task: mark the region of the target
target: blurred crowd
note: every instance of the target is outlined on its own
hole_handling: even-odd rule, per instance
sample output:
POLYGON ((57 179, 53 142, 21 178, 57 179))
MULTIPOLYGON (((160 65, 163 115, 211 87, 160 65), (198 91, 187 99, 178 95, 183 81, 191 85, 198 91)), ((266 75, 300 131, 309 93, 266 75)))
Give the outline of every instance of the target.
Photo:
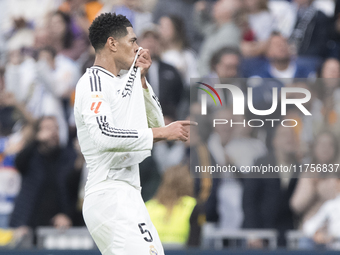
MULTIPOLYGON (((74 91, 78 79, 94 63, 94 50, 88 41, 88 28, 95 17, 104 12, 114 12, 125 15, 132 23, 139 45, 150 50, 153 63, 148 72, 147 78, 161 102, 166 124, 178 119, 201 120, 200 107, 193 103, 199 98, 191 95, 189 90, 196 86, 192 79, 204 81, 234 82, 246 95, 247 87, 252 87, 254 106, 258 109, 270 109, 272 102, 272 88, 294 87, 309 89, 312 98, 305 106, 313 117, 303 115, 299 108, 289 107, 285 118, 297 120, 299 124, 293 128, 284 128, 279 125, 274 128, 259 128, 219 125, 211 133, 193 129, 189 143, 173 142, 159 142, 154 145, 152 156, 140 164, 142 195, 163 243, 200 246, 202 226, 209 222, 220 228, 231 230, 244 229, 277 229, 279 246, 286 246, 285 234, 287 230, 301 230, 305 237, 298 242, 301 248, 331 247, 340 237, 340 180, 336 174, 331 178, 323 178, 322 173, 311 178, 294 178, 288 174, 278 174, 276 178, 264 179, 238 178, 232 174, 216 179, 203 172, 200 178, 190 178, 189 163, 202 166, 231 164, 236 166, 270 164, 339 164, 340 112, 340 0, 131 0, 0 0, 0 225, 2 229, 15 229, 20 236, 40 226, 52 226, 63 229, 73 226, 84 226, 81 211, 87 174, 86 165, 78 143, 73 113, 74 91)), ((240 118, 232 115, 232 100, 229 94, 220 93, 224 107, 214 111, 215 118, 225 119, 240 118)), ((249 248, 265 248, 269 244, 255 237, 246 244, 249 248)), ((276 112, 271 117, 280 119, 276 112)))

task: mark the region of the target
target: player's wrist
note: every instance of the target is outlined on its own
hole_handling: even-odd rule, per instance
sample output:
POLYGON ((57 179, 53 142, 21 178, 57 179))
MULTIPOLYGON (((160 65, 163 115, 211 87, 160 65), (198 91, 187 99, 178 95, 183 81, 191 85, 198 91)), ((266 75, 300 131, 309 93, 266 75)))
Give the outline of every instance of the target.
POLYGON ((166 132, 165 132, 166 127, 160 127, 158 128, 152 128, 153 135, 154 141, 166 140, 167 138, 166 132))
POLYGON ((148 87, 146 83, 146 79, 145 75, 141 75, 141 81, 143 89, 148 89, 148 87))

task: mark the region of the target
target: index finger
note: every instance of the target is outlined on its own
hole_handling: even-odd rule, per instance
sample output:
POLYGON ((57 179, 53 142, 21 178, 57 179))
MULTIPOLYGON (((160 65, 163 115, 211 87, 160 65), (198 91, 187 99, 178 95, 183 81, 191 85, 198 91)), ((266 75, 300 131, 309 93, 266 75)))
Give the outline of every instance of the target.
POLYGON ((186 120, 182 120, 184 121, 178 121, 179 123, 185 126, 186 125, 191 125, 196 126, 199 124, 197 122, 186 120))

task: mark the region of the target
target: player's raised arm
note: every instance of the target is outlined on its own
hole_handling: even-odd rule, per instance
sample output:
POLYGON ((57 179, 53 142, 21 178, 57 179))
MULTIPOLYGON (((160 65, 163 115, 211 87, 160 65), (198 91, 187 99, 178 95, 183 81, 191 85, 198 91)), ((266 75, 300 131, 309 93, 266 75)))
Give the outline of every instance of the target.
POLYGON ((138 58, 137 58, 135 66, 140 68, 141 70, 141 78, 142 86, 144 89, 148 89, 146 82, 145 77, 152 63, 152 62, 149 50, 147 49, 141 49, 139 52, 138 58))
POLYGON ((143 89, 144 98, 147 117, 148 121, 148 125, 150 128, 157 127, 162 127, 165 125, 161 107, 160 103, 151 86, 146 79, 146 75, 152 63, 150 53, 148 49, 141 49, 138 54, 138 57, 135 65, 140 68, 141 72, 141 81, 143 89))

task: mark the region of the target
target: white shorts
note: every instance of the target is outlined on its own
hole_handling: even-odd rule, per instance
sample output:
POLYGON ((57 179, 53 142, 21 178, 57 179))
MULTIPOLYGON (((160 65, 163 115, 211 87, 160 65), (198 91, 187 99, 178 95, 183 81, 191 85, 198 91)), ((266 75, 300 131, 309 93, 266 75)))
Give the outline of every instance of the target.
POLYGON ((115 181, 109 189, 94 192, 85 197, 83 208, 83 214, 86 225, 96 244, 103 255, 164 255, 164 251, 157 232, 150 219, 148 212, 142 199, 140 190, 124 182, 115 181))

